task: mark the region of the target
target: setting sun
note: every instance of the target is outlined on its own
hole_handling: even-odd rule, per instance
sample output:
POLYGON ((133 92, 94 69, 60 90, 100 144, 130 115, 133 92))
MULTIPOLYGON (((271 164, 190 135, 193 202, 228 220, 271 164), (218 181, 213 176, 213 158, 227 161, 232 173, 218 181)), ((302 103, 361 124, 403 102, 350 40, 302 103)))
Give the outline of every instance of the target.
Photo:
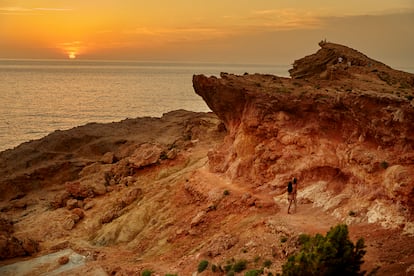
POLYGON ((411 0, 366 0, 331 1, 325 0, 313 1, 299 0, 295 1, 281 0, 240 1, 236 6, 233 1, 213 0, 207 4, 203 2, 179 1, 173 5, 167 0, 145 2, 145 6, 139 1, 127 1, 121 5, 115 0, 100 1, 99 9, 90 1, 49 0, 35 1, 18 1, 6 0, 0 2, 0 58, 102 59, 129 60, 160 60, 257 63, 288 63, 304 53, 317 49, 316 41, 326 39, 355 47, 381 59, 394 66, 411 66, 413 59, 412 51, 414 40, 412 33, 414 6, 411 0), (385 34, 387 39, 383 40, 385 34))

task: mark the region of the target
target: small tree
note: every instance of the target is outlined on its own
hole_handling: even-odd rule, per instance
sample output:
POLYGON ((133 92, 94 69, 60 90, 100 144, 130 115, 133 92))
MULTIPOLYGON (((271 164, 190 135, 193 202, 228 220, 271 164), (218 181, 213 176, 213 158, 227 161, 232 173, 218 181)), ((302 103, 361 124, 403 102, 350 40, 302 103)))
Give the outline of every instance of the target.
POLYGON ((246 269, 247 265, 247 261, 245 260, 240 260, 236 262, 233 266, 233 270, 236 272, 240 272, 246 269))
POLYGON ((149 270, 144 270, 141 274, 141 276, 151 276, 152 274, 153 273, 149 270))
POLYGON ((363 257, 366 253, 363 239, 359 239, 355 246, 349 239, 347 226, 343 224, 330 229, 325 237, 319 234, 315 235, 314 237, 304 236, 301 237, 302 247, 300 252, 295 255, 291 256, 283 266, 283 276, 309 275, 364 275, 365 271, 360 272, 360 267, 363 262, 363 257))
POLYGON ((196 270, 200 273, 204 271, 208 266, 209 262, 207 260, 202 260, 198 265, 198 269, 196 270))

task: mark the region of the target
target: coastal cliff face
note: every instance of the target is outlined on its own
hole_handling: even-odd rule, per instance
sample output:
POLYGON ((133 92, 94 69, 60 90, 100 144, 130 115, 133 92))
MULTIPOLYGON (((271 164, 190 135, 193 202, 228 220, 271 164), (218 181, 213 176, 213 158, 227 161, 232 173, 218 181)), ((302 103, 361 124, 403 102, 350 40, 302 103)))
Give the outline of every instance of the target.
POLYGON ((209 153, 211 171, 225 174, 231 180, 258 190, 268 188, 280 194, 284 193, 286 184, 293 177, 299 178, 300 196, 303 201, 310 201, 339 217, 346 217, 348 213, 357 213, 358 217, 348 216, 347 222, 357 221, 379 222, 388 227, 401 227, 413 235, 414 203, 414 75, 395 70, 356 51, 341 45, 321 42, 321 49, 317 53, 296 61, 290 71, 292 79, 260 74, 239 76, 223 73, 220 78, 199 75, 192 77, 195 90, 224 123, 228 132, 224 143, 209 153))
POLYGON ((223 275, 225 268, 242 259, 247 266, 246 270, 263 269, 265 273, 281 273, 283 265, 291 254, 298 252, 300 234, 324 233, 338 223, 348 223, 352 240, 362 237, 368 247, 363 270, 378 270, 378 275, 406 275, 414 272, 414 76, 391 68, 345 46, 323 42, 317 53, 295 61, 289 78, 256 74, 235 75, 224 73, 219 77, 193 76, 194 89, 205 101, 214 113, 198 113, 180 110, 167 113, 161 118, 136 118, 108 124, 90 124, 65 131, 56 131, 41 139, 25 143, 11 150, 0 152, 0 275, 54 274, 58 275, 141 275, 145 270, 157 274, 198 275, 197 268, 201 261, 208 260, 209 268, 200 275, 223 275), (286 184, 293 177, 298 178, 298 205, 293 214, 287 215, 286 184))

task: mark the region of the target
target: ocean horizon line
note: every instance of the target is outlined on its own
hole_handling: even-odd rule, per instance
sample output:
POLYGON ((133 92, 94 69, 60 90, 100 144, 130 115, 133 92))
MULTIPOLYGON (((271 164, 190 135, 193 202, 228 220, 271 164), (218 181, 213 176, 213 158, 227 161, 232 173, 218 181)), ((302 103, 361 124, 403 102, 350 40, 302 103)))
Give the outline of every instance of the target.
MULTIPOLYGON (((293 67, 292 63, 288 64, 282 63, 250 62, 210 61, 190 61, 168 60, 150 60, 138 59, 134 60, 114 59, 86 59, 78 58, 74 59, 38 58, 4 58, 0 57, 0 62, 4 66, 4 62, 19 62, 17 63, 31 62, 35 63, 48 62, 52 65, 56 62, 56 65, 86 65, 90 64, 109 65, 116 65, 131 66, 135 65, 140 66, 153 66, 157 67, 166 66, 201 66, 206 67, 229 66, 238 68, 245 67, 255 67, 274 68, 285 69, 288 74, 288 70, 293 67)), ((390 66, 394 69, 414 74, 414 65, 410 66, 405 65, 401 66, 395 65, 397 66, 390 66)))
POLYGON ((141 59, 132 60, 116 59, 83 59, 79 58, 73 59, 61 58, 63 59, 51 58, 6 58, 0 57, 0 62, 23 62, 27 61, 32 62, 60 62, 69 64, 80 63, 94 62, 95 63, 118 63, 145 64, 157 64, 164 65, 168 64, 173 65, 209 65, 213 66, 220 65, 245 66, 257 66, 272 67, 274 66, 279 67, 292 66, 292 64, 281 63, 255 62, 242 62, 220 61, 189 61, 171 60, 141 59))

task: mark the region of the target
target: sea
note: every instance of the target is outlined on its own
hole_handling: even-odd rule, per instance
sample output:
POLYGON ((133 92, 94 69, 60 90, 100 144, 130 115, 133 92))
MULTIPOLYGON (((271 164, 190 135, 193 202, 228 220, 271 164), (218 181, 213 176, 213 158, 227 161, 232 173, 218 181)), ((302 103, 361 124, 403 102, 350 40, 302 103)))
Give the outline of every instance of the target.
POLYGON ((288 76, 288 70, 292 65, 244 64, 193 63, 128 61, 64 60, 0 60, 0 151, 13 148, 24 142, 41 138, 56 130, 65 130, 92 122, 101 123, 117 122, 127 118, 147 117, 160 117, 167 112, 180 109, 199 112, 206 112, 210 111, 206 104, 194 91, 192 85, 192 74, 203 74, 209 76, 219 76, 220 72, 239 74, 252 73, 272 74, 280 76, 288 76))

